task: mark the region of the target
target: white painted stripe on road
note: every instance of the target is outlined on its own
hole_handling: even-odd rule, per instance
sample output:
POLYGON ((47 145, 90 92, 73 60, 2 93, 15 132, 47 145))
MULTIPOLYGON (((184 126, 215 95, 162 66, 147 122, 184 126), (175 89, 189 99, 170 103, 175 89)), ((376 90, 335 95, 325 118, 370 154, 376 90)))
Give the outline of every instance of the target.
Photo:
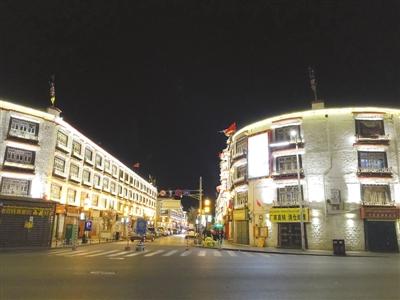
POLYGON ((191 254, 193 252, 191 251, 187 251, 183 252, 180 256, 187 256, 191 254))
POLYGON ((165 251, 166 250, 156 250, 158 251, 151 252, 143 256, 148 257, 153 256, 161 253, 165 251))
POLYGON ((111 250, 109 251, 103 252, 95 254, 89 255, 86 257, 94 257, 102 255, 104 255, 112 253, 119 251, 120 250, 111 250))
POLYGON ((48 254, 50 255, 54 255, 64 253, 70 252, 73 250, 71 249, 66 249, 68 250, 63 250, 53 251, 50 253, 48 254))
POLYGON ((109 257, 109 259, 114 260, 123 260, 126 258, 116 257, 109 257))
POLYGON ((268 254, 266 253, 257 253, 261 256, 264 257, 272 257, 268 254))
POLYGON ((233 257, 238 255, 233 251, 227 251, 228 254, 233 257))
POLYGON ((164 254, 162 255, 164 256, 170 256, 179 251, 177 250, 172 250, 164 254))
POLYGON ((150 252, 147 250, 143 250, 145 251, 138 251, 127 255, 124 257, 131 257, 139 255, 150 252))
POLYGON ((199 250, 198 256, 206 256, 206 251, 205 250, 201 250, 200 252, 199 250))
POLYGON ((108 257, 112 257, 119 256, 121 255, 130 253, 130 251, 122 251, 120 252, 108 255, 108 257))
POLYGON ((221 252, 217 250, 214 251, 214 256, 218 256, 218 257, 222 256, 221 252))
POLYGON ((97 250, 93 251, 85 252, 81 253, 77 253, 70 255, 69 256, 69 257, 80 256, 91 254, 96 253, 101 251, 103 250, 97 250))
POLYGON ((88 250, 83 250, 75 251, 71 250, 69 253, 65 253, 55 254, 58 256, 69 256, 74 255, 78 253, 86 252, 88 250))
POLYGON ((247 252, 241 252, 244 254, 249 257, 253 257, 254 255, 254 254, 247 252))

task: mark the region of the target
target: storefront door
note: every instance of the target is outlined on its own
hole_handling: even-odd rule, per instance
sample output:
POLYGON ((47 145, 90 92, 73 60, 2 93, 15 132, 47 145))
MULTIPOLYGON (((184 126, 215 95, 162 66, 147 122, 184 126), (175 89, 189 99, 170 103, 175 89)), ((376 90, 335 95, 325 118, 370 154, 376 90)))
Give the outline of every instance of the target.
POLYGON ((279 232, 279 236, 278 238, 279 242, 279 246, 283 248, 290 248, 301 249, 301 230, 300 223, 279 223, 278 228, 279 232))
POLYGON ((236 228, 235 236, 236 234, 236 243, 249 245, 249 228, 248 221, 235 221, 236 228))
POLYGON ((397 237, 396 238, 395 221, 365 221, 365 226, 366 246, 367 250, 372 251, 377 251, 398 252, 397 237))

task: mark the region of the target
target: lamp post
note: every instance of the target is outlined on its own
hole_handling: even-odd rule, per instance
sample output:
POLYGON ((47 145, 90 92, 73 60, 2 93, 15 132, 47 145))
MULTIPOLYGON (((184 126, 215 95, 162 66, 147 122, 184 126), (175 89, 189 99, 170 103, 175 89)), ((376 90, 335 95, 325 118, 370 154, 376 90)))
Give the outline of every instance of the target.
POLYGON ((298 146, 299 140, 299 135, 297 130, 292 130, 290 133, 291 137, 294 139, 296 147, 296 154, 297 174, 298 194, 298 199, 300 212, 300 216, 301 236, 301 247, 303 251, 306 250, 305 245, 305 237, 304 226, 303 205, 303 199, 301 190, 300 175, 300 171, 299 150, 298 146))

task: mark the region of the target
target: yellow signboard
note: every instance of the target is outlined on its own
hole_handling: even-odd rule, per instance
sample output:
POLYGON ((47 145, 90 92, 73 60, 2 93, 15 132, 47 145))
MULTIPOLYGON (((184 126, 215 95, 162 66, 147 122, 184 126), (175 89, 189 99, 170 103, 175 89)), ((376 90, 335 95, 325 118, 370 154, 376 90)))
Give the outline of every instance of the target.
MULTIPOLYGON (((271 208, 270 211, 270 220, 271 222, 280 223, 285 223, 300 222, 300 208, 271 208)), ((303 221, 305 222, 309 222, 309 208, 303 208, 303 221)))
POLYGON ((32 207, 12 206, 4 206, 4 207, 1 211, 2 214, 15 215, 29 215, 33 216, 46 217, 51 216, 53 212, 53 208, 44 208, 32 207))
POLYGON ((234 221, 240 221, 247 220, 246 214, 247 210, 245 209, 241 209, 237 210, 234 210, 233 213, 233 217, 234 221))

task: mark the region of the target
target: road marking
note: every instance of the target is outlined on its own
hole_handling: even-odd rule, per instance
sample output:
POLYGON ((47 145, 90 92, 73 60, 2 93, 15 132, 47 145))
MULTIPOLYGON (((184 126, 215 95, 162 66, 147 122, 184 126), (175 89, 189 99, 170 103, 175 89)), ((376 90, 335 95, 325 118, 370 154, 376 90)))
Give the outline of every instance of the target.
POLYGON ((109 257, 109 259, 114 260, 123 260, 126 258, 116 257, 109 257))
POLYGON ((177 250, 172 250, 164 254, 162 255, 164 256, 170 256, 179 251, 177 250))
POLYGON ((130 253, 130 251, 123 251, 121 252, 120 252, 108 255, 108 257, 112 257, 119 256, 121 255, 130 253))
POLYGON ((74 255, 78 253, 86 252, 88 250, 73 251, 72 250, 68 253, 64 253, 56 254, 58 256, 69 256, 74 255))
POLYGON ((205 250, 201 250, 198 254, 198 256, 206 256, 206 251, 205 250))
POLYGON ((151 252, 143 256, 148 257, 153 256, 158 254, 164 252, 164 250, 156 250, 158 251, 151 252))
POLYGON ((231 251, 227 251, 227 253, 231 256, 237 256, 237 254, 235 252, 231 251))
POLYGON ((135 256, 149 252, 148 250, 143 250, 145 251, 138 251, 127 255, 124 257, 131 257, 135 256))
POLYGON ((96 251, 92 251, 80 253, 76 253, 68 256, 71 256, 69 257, 78 256, 82 256, 84 255, 96 253, 101 251, 103 250, 94 250, 96 251))
POLYGON ((222 256, 221 252, 217 250, 214 251, 214 256, 220 256, 218 257, 222 256))
POLYGON ((253 257, 255 255, 247 252, 241 252, 244 254, 249 257, 253 257))
POLYGON ((114 275, 117 273, 110 271, 91 271, 90 274, 95 275, 114 275))
POLYGON ((191 254, 193 252, 191 251, 186 251, 181 254, 179 255, 182 256, 187 256, 191 254))
POLYGON ((95 254, 89 255, 86 257, 93 257, 97 256, 104 255, 112 253, 119 251, 120 250, 111 250, 109 251, 103 252, 95 254))
POLYGON ((50 255, 54 255, 64 253, 70 252, 73 250, 69 249, 67 250, 63 250, 53 251, 50 253, 48 254, 50 255))
POLYGON ((265 257, 270 257, 270 255, 265 253, 258 253, 260 256, 265 257))

